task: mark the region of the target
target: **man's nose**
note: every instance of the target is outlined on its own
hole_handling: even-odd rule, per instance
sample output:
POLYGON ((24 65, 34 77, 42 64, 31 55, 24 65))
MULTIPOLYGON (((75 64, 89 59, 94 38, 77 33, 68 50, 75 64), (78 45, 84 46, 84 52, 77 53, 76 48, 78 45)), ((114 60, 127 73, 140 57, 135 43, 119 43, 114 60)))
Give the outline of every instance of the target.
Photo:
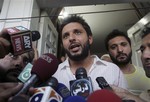
POLYGON ((119 45, 118 48, 118 52, 123 52, 123 47, 119 45))
POLYGON ((146 58, 150 59, 150 48, 148 49, 149 48, 145 49, 145 50, 142 54, 143 58, 148 59, 146 58))
POLYGON ((22 62, 23 62, 21 57, 19 56, 15 61, 15 67, 17 68, 22 67, 22 62))
POLYGON ((70 42, 75 41, 76 38, 74 34, 70 34, 69 39, 70 42))

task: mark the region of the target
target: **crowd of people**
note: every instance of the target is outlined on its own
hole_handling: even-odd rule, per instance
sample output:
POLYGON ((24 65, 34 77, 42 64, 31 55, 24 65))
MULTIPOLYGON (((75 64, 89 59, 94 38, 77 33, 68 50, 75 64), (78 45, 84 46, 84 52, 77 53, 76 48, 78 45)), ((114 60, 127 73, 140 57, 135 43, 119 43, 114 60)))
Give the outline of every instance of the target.
MULTIPOLYGON (((141 35, 142 43, 140 48, 141 52, 141 60, 143 64, 143 68, 140 68, 132 64, 131 59, 132 55, 132 51, 131 47, 132 45, 129 37, 124 33, 118 30, 114 30, 106 37, 105 41, 105 45, 108 52, 107 56, 110 60, 106 60, 101 57, 100 59, 97 55, 91 54, 90 48, 93 42, 93 35, 90 27, 85 20, 81 17, 76 15, 72 15, 64 19, 61 24, 59 30, 62 45, 64 49, 66 55, 65 60, 62 60, 53 76, 57 79, 59 83, 63 83, 70 90, 70 81, 76 79, 76 70, 81 67, 85 69, 87 73, 87 76, 91 78, 92 88, 93 86, 93 91, 99 90, 100 88, 96 81, 96 78, 101 76, 105 79, 112 88, 113 92, 117 95, 124 100, 133 100, 136 102, 149 102, 150 100, 149 89, 150 81, 150 40, 149 42, 150 36, 150 28, 147 27, 141 30, 141 35)), ((11 99, 24 85, 18 81, 17 77, 26 65, 30 63, 34 64, 34 61, 38 58, 37 50, 33 49, 33 50, 22 54, 17 56, 15 56, 7 50, 11 47, 9 40, 5 38, 6 30, 2 30, 0 34, 0 47, 2 50, 0 48, 0 91, 1 89, 0 96, 0 102, 4 102, 11 101, 11 99), (6 51, 4 54, 5 49, 6 51)))

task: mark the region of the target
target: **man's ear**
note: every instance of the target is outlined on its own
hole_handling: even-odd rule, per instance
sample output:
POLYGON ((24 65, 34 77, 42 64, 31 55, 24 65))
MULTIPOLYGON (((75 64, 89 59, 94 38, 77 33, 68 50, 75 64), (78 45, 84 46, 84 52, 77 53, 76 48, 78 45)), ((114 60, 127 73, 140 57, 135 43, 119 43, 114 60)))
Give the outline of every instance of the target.
POLYGON ((93 37, 91 36, 89 36, 89 40, 90 46, 93 42, 93 37))

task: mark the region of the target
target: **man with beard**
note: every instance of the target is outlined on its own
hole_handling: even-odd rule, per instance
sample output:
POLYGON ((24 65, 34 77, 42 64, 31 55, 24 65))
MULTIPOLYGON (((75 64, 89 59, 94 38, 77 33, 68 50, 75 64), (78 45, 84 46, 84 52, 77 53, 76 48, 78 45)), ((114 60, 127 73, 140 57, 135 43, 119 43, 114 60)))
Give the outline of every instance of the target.
POLYGON ((121 71, 115 64, 104 61, 99 59, 98 56, 94 55, 91 55, 90 48, 91 45, 93 41, 92 33, 90 28, 89 26, 82 17, 75 15, 71 15, 62 21, 62 23, 60 26, 60 31, 62 43, 62 45, 68 57, 67 58, 63 63, 59 64, 59 66, 56 72, 53 76, 57 78, 58 80, 58 82, 62 83, 68 87, 70 90, 70 86, 69 81, 77 79, 75 77, 75 73, 77 69, 81 67, 85 68, 87 72, 87 76, 91 77, 91 80, 93 88, 94 91, 100 89, 97 82, 96 83, 96 78, 102 76, 100 77, 104 77, 108 83, 119 87, 126 88, 127 88, 127 84, 122 72, 121 71))
MULTIPOLYGON (((150 78, 150 27, 145 27, 142 31, 142 37, 141 35, 142 41, 142 43, 140 47, 141 53, 141 59, 143 66, 143 67, 145 71, 145 75, 149 78, 150 78)), ((147 90, 141 93, 140 96, 142 99, 148 102, 150 101, 150 87, 149 85, 149 90, 147 90)), ((147 84, 147 82, 144 83, 147 84)), ((149 80, 150 82, 150 79, 149 80)))
POLYGON ((135 94, 139 95, 142 91, 148 89, 150 84, 150 82, 148 78, 144 75, 144 70, 141 68, 139 68, 131 63, 132 50, 131 49, 131 43, 130 39, 127 35, 122 32, 118 30, 114 30, 106 37, 105 41, 105 45, 108 52, 113 62, 114 63, 119 66, 119 67, 122 71, 123 72, 126 79, 127 79, 128 85, 129 86, 128 89, 135 94), (148 84, 145 84, 146 83, 148 84))
POLYGON ((32 51, 28 52, 27 52, 23 54, 16 56, 14 56, 10 53, 3 58, 0 59, 0 82, 18 82, 19 80, 17 78, 20 73, 23 69, 28 63, 32 63, 32 61, 34 57, 34 52, 32 51))

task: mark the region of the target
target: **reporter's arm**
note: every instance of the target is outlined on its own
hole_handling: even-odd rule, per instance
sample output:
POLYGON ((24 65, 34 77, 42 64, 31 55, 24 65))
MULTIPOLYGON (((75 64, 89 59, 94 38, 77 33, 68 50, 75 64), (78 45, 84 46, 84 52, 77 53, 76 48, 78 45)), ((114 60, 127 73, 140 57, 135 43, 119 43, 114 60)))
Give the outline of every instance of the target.
POLYGON ((146 102, 143 100, 138 96, 133 94, 127 90, 126 90, 122 88, 121 88, 111 85, 112 88, 114 93, 116 94, 121 98, 125 100, 134 100, 136 102, 146 102))

